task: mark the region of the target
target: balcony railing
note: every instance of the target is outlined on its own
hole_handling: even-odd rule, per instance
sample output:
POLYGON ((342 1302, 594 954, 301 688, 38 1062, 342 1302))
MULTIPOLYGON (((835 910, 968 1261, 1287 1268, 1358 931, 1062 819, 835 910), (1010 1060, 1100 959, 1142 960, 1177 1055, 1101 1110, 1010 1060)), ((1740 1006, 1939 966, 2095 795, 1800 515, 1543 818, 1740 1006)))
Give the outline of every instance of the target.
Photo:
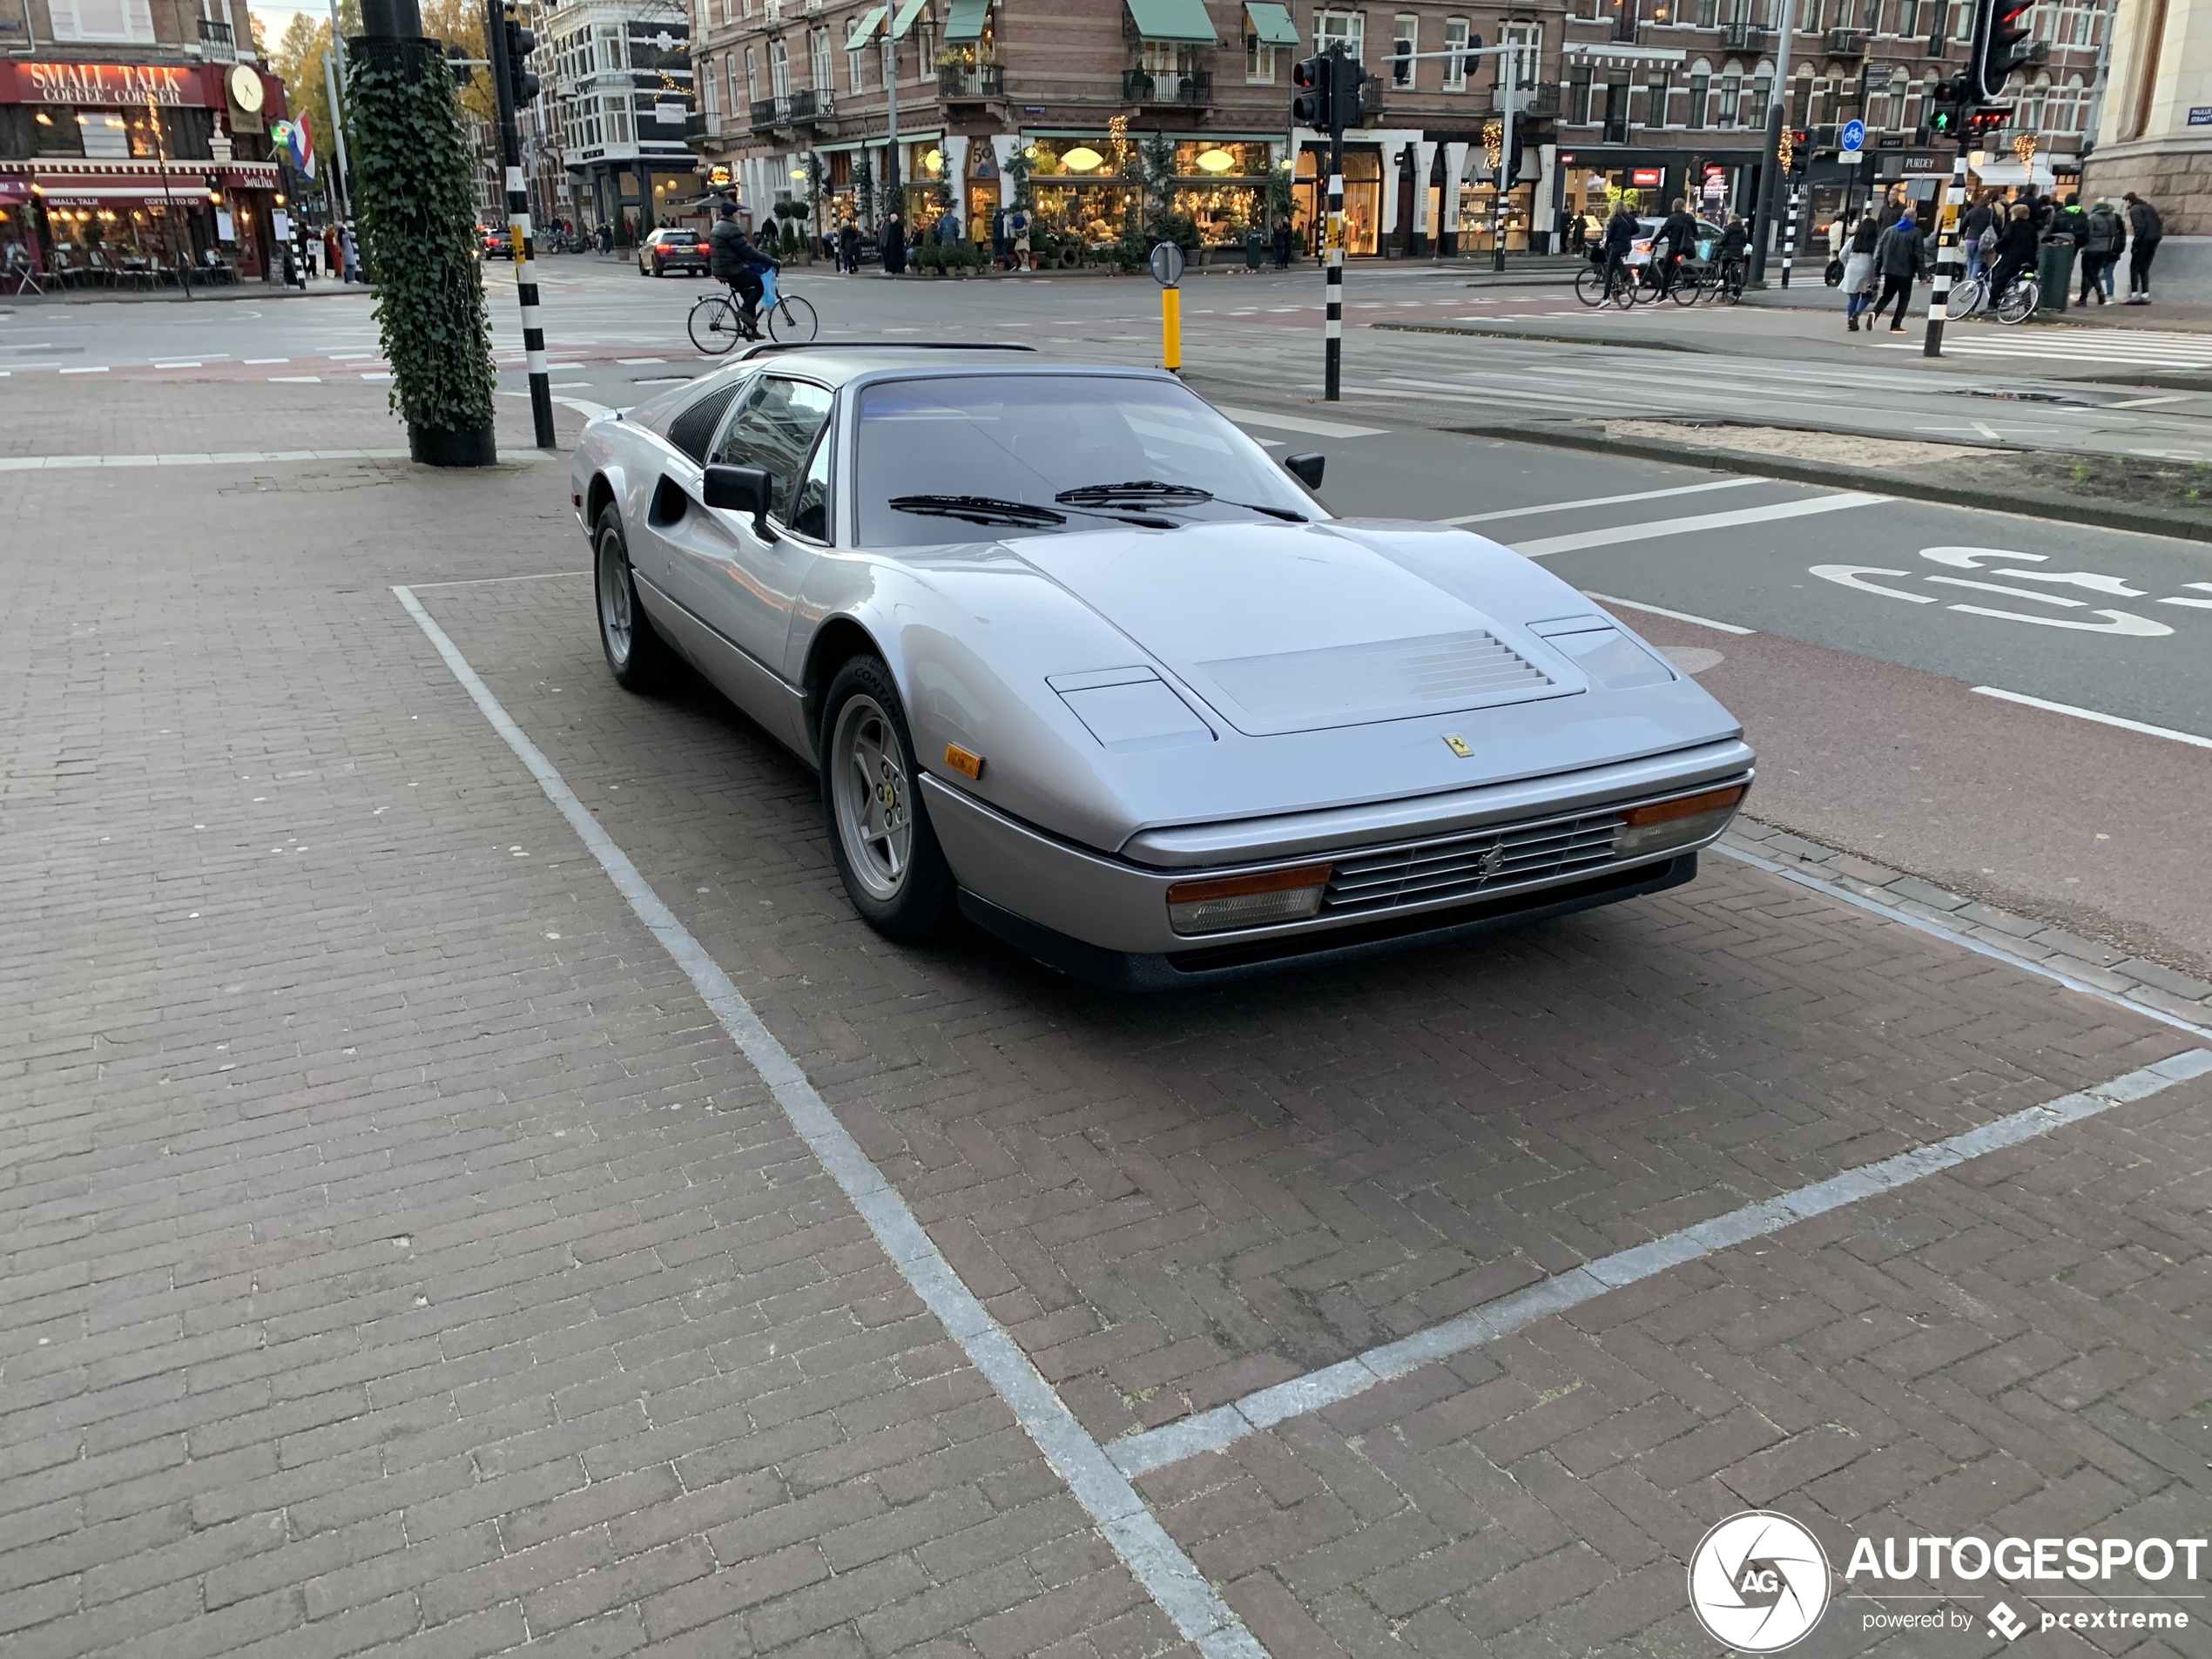
POLYGON ((993 98, 1004 96, 1003 67, 995 63, 973 65, 941 65, 939 73, 941 96, 947 98, 993 98))
POLYGON ((228 24, 202 17, 199 22, 199 39, 204 58, 212 61, 232 63, 238 61, 233 27, 228 24))
POLYGON ((1515 87, 1509 100, 1502 88, 1493 87, 1490 108, 1494 112, 1502 112, 1509 101, 1516 117, 1533 118, 1555 117, 1560 113, 1561 89, 1557 83, 1515 87))
POLYGON ((1183 76, 1156 75, 1140 68, 1124 71, 1123 100, 1134 104, 1191 107, 1209 105, 1215 100, 1212 71, 1201 69, 1183 76))
POLYGON ((779 125, 788 124, 788 99, 771 98, 752 100, 750 113, 750 127, 756 132, 769 130, 779 125))
POLYGON ((834 95, 827 90, 807 88, 794 90, 788 97, 786 119, 793 124, 815 122, 831 118, 834 112, 834 95))
POLYGON ((1765 50, 1769 44, 1770 32, 1766 28, 1743 21, 1734 21, 1724 25, 1722 30, 1723 49, 1730 51, 1758 51, 1765 50))
POLYGON ((1838 28, 1828 30, 1826 39, 1826 51, 1831 57, 1844 58, 1865 57, 1868 48, 1868 30, 1851 28, 1838 28))

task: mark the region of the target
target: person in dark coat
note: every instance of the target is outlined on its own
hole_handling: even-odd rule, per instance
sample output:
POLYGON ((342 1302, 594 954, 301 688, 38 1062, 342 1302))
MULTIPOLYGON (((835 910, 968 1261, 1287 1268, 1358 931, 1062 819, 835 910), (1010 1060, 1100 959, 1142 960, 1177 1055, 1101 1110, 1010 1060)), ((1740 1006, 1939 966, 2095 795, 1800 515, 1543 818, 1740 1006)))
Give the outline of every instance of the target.
POLYGON ((2124 224, 2108 200, 2099 200, 2085 214, 2082 242, 2080 295, 2075 305, 2087 305, 2093 292, 2099 305, 2107 303, 2112 287, 2111 270, 2117 260, 2125 239, 2124 224))
POLYGON ((1638 226, 1636 219, 1624 201, 1618 204, 1606 224, 1602 247, 1603 256, 1599 309, 1609 308, 1612 305, 1611 292, 1615 273, 1622 268, 1632 249, 1638 226))
POLYGON ((2148 278, 2152 261, 2162 236, 2162 220, 2155 207, 2130 191, 2121 198, 2127 205, 2126 217, 2132 238, 2129 247, 2128 293, 2125 304, 2151 304, 2148 278))
POLYGON ((1926 272, 1926 246, 1908 207, 1903 215, 1879 235, 1874 251, 1875 269, 1884 282, 1880 296, 1868 312, 1865 328, 1871 333, 1882 311, 1895 300, 1892 332, 1903 332, 1914 281, 1926 272))
POLYGON ((1980 276, 1981 262, 1979 242, 1981 233, 1991 225, 1995 213, 1989 192, 1977 192, 1973 204, 1961 217, 1960 226, 1962 245, 1966 251, 1966 275, 1971 278, 1980 276))
POLYGON ((720 206, 718 219, 709 233, 710 273, 715 280, 726 282, 738 298, 742 322, 749 332, 755 328, 759 304, 765 289, 758 267, 779 268, 779 262, 764 253, 750 240, 732 204, 725 201, 720 206))
POLYGON ((1278 217, 1273 228, 1271 253, 1275 268, 1278 270, 1286 269, 1290 263, 1293 249, 1294 240, 1292 226, 1288 218, 1278 217))
POLYGON ((903 223, 899 214, 894 213, 886 218, 882 226, 880 254, 882 269, 888 274, 896 275, 903 273, 907 260, 907 246, 903 223))
POLYGON ((1684 259, 1695 257, 1698 233, 1697 223, 1688 211, 1686 199, 1676 199, 1654 240, 1655 253, 1658 240, 1665 240, 1667 246, 1663 266, 1656 274, 1662 293, 1671 290, 1684 259))
POLYGON ((2011 205, 2006 220, 1994 250, 1995 262, 1989 285, 1989 298, 1993 307, 2022 270, 2033 270, 2036 262, 2040 239, 2034 224, 2033 206, 2027 201, 2017 201, 2011 205))
POLYGON ((860 238, 857 224, 848 220, 840 226, 837 233, 840 269, 846 273, 857 274, 860 262, 860 238))

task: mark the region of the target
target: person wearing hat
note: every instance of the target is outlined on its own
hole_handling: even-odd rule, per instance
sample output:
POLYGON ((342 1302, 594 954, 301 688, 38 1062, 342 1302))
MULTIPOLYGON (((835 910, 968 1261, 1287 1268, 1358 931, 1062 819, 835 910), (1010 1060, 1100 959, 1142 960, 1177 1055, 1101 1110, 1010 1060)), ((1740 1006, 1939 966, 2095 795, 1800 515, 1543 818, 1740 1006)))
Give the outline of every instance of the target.
POLYGON ((709 233, 710 275, 729 286, 738 298, 741 320, 748 334, 757 334, 757 310, 765 288, 757 267, 779 268, 779 263, 752 244, 738 216, 738 206, 725 199, 719 203, 718 221, 709 233))

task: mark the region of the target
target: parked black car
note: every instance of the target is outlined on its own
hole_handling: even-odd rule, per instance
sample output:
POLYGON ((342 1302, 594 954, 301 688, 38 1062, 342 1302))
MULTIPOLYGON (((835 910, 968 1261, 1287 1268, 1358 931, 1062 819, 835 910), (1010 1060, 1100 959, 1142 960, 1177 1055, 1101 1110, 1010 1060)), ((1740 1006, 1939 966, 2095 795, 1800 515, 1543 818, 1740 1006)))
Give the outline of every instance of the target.
POLYGON ((701 233, 692 230, 666 226, 653 230, 637 249, 639 273, 659 278, 678 271, 701 276, 709 274, 709 246, 701 233))

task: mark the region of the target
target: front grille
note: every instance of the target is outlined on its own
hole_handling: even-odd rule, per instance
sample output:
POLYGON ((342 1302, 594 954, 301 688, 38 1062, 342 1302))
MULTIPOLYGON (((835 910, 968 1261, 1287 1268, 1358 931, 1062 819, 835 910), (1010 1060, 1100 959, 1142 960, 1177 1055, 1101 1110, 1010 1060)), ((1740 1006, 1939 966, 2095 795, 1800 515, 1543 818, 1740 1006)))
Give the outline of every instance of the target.
POLYGON ((1322 915, 1350 915, 1462 898, 1519 883, 1578 873, 1609 863, 1622 819, 1616 809, 1575 817, 1490 827, 1463 834, 1337 858, 1323 899, 1322 915))

